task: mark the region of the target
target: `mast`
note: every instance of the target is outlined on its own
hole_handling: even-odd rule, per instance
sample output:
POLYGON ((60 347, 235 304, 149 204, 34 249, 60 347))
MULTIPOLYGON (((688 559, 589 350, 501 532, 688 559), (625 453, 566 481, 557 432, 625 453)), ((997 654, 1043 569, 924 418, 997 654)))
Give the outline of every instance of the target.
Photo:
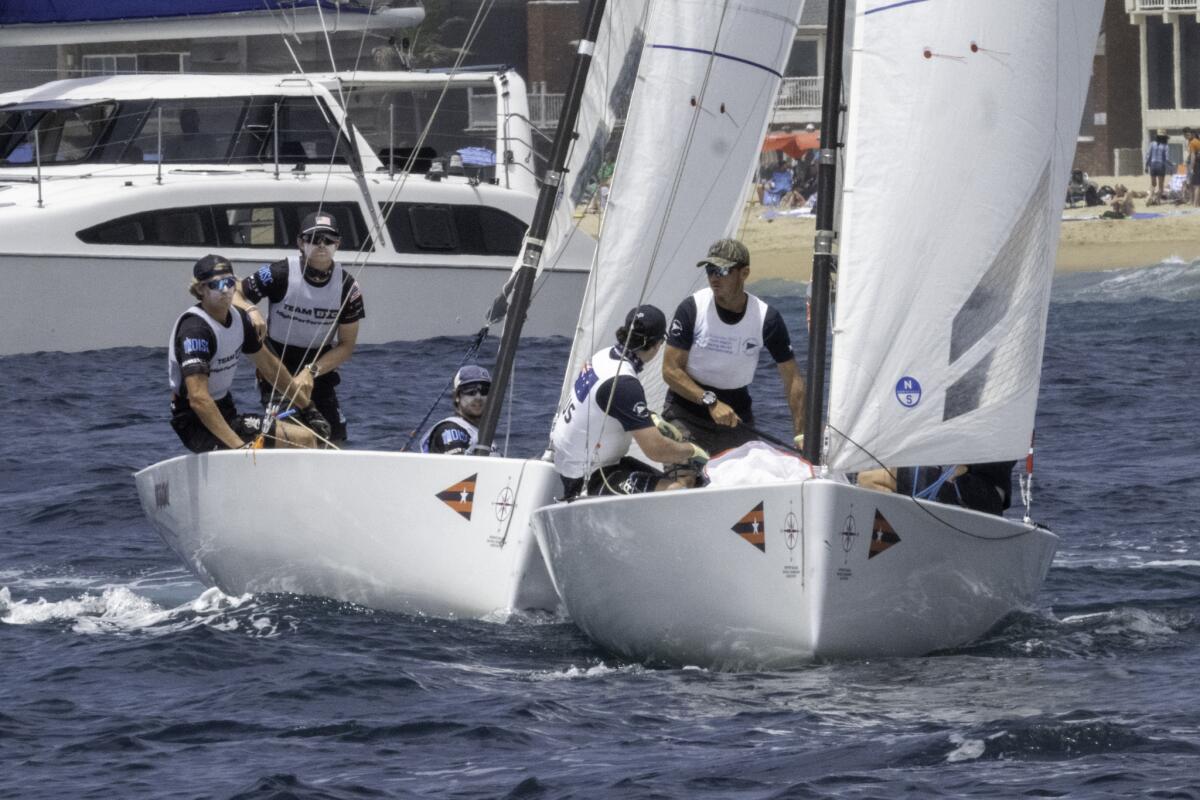
POLYGON ((549 167, 543 181, 532 221, 523 243, 521 263, 512 280, 512 297, 493 374, 493 382, 479 427, 475 452, 489 452, 493 442, 527 310, 532 296, 532 290, 564 174, 564 167, 570 147, 596 40, 604 14, 606 0, 592 0, 583 36, 579 43, 569 87, 558 122, 549 167))
POLYGON ((809 333, 806 378, 807 389, 804 440, 804 457, 815 465, 820 462, 822 446, 830 290, 830 279, 834 266, 833 245, 836 237, 834 223, 837 194, 837 154, 841 100, 845 15, 846 0, 831 0, 828 9, 825 77, 823 89, 818 178, 818 196, 812 277, 811 321, 809 333))

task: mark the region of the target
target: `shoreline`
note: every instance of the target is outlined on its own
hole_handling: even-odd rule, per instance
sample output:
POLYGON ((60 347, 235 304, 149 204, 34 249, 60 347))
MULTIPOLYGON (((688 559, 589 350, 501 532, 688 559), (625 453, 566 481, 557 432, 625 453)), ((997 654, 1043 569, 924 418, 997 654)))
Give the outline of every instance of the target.
MULTIPOLYGON (((1056 260, 1056 274, 1103 271, 1152 267, 1167 261, 1193 262, 1200 259, 1200 208, 1187 205, 1146 206, 1144 199, 1135 199, 1135 214, 1159 214, 1155 217, 1112 220, 1098 218, 1107 206, 1064 208, 1056 260)), ((746 204, 737 234, 752 252, 750 282, 808 282, 811 274, 811 255, 815 229, 815 217, 779 217, 769 220, 762 219, 763 207, 746 204)), ((1099 186, 1124 183, 1135 191, 1146 189, 1144 177, 1092 176, 1091 180, 1099 186)), ((583 228, 594 235, 599 219, 594 215, 587 215, 581 222, 583 228)))

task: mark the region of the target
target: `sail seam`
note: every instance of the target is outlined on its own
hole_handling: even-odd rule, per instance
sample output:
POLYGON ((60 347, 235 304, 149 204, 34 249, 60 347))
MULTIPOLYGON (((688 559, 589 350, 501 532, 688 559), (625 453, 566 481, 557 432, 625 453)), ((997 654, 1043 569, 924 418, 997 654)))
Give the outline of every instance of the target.
POLYGON ((865 11, 863 15, 865 16, 891 10, 910 5, 927 2, 929 0, 899 0, 901 1, 865 11))
POLYGON ((717 57, 745 64, 765 71, 779 78, 783 77, 780 72, 766 65, 747 59, 713 50, 675 45, 653 44, 652 48, 694 53, 717 57))

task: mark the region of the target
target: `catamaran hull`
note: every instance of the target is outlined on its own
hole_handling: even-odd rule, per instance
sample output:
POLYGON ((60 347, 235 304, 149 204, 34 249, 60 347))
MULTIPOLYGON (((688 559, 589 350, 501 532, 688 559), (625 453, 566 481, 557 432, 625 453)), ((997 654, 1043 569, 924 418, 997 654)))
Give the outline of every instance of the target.
MULTIPOLYGON (((184 258, 160 258, 44 256, 30 255, 0 255, 0 282, 8 288, 0 294, 0 356, 40 351, 78 351, 129 346, 165 347, 177 315, 191 302, 186 290, 194 253, 184 258), (43 304, 32 301, 41 287, 54 287, 54 307, 66 313, 48 313, 43 304)), ((368 316, 361 324, 359 342, 365 344, 474 334, 511 271, 511 264, 495 258, 495 266, 371 264, 357 274, 367 302, 368 316)), ((581 270, 555 270, 539 283, 539 300, 531 308, 523 335, 538 337, 569 334, 575 324, 587 274, 581 270)), ((237 275, 249 274, 271 258, 252 261, 233 258, 237 275)))
POLYGON ((178 457, 147 467, 135 476, 143 511, 166 542, 203 582, 230 594, 280 592, 326 597, 379 609, 444 617, 483 617, 511 610, 555 610, 559 602, 527 522, 532 510, 551 501, 561 483, 549 464, 531 460, 350 451, 229 451, 178 457))
POLYGON ((532 524, 568 614, 589 637, 616 654, 637 661, 729 669, 789 667, 819 658, 913 656, 964 644, 982 635, 1006 614, 1032 601, 1056 551, 1057 537, 1047 530, 968 510, 864 490, 828 479, 805 482, 588 500, 538 509, 532 524))

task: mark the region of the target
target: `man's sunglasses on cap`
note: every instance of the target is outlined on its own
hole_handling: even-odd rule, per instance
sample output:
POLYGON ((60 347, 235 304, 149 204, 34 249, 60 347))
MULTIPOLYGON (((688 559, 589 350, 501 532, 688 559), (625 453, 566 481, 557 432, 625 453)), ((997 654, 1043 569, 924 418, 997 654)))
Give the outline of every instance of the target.
POLYGON ((306 234, 301 237, 303 242, 311 244, 324 245, 335 245, 340 243, 340 237, 334 234, 326 233, 316 233, 314 234, 306 234))
POLYGON ((204 282, 204 286, 213 291, 223 291, 229 289, 233 289, 237 283, 237 279, 232 276, 229 275, 209 280, 204 282))

